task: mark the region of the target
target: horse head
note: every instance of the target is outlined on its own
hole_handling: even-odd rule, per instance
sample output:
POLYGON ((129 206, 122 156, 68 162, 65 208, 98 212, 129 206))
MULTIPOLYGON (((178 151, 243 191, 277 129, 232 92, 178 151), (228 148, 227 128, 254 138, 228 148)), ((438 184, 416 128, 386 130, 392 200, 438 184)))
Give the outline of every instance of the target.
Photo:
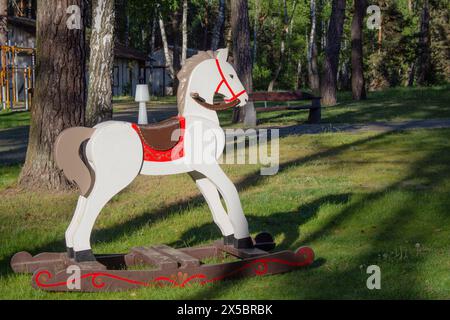
POLYGON ((200 106, 209 111, 219 111, 234 107, 243 107, 248 101, 249 97, 233 66, 227 61, 228 55, 228 49, 220 49, 215 52, 210 51, 206 52, 201 52, 186 61, 186 63, 178 75, 180 81, 180 85, 178 95, 178 102, 181 107, 180 112, 183 114, 185 103, 192 109, 196 109, 196 112, 200 112, 196 106, 200 106), (216 93, 224 98, 222 102, 212 102, 216 93), (193 101, 189 100, 185 100, 187 94, 193 101), (189 102, 194 102, 194 105, 189 105, 189 102))

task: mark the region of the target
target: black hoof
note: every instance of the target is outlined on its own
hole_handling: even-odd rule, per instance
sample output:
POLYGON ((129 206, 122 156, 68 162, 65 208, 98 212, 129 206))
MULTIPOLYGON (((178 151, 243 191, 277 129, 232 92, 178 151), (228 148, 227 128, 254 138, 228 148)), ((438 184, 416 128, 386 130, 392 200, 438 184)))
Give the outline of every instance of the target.
POLYGON ((68 258, 73 259, 74 257, 74 249, 69 247, 67 247, 66 250, 67 250, 67 254, 68 258))
POLYGON ((246 237, 248 238, 236 239, 235 237, 234 242, 234 247, 238 249, 250 249, 254 248, 254 246, 253 241, 251 237, 246 237))
POLYGON ((274 249, 276 245, 273 238, 271 234, 267 232, 260 232, 255 238, 255 247, 262 250, 266 251, 270 251, 274 249))
POLYGON ((224 245, 233 245, 234 243, 234 234, 230 234, 232 235, 225 236, 223 237, 223 241, 224 245))
POLYGON ((90 248, 89 250, 77 251, 74 252, 75 261, 77 262, 81 262, 96 261, 96 259, 90 248))

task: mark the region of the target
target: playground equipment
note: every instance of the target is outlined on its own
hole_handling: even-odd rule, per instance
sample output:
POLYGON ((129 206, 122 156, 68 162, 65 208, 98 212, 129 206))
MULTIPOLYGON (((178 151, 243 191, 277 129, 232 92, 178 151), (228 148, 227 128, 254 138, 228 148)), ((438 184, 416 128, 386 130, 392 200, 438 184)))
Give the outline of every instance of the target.
POLYGON ((32 94, 34 86, 34 81, 35 49, 31 48, 23 48, 9 45, 0 46, 0 61, 1 65, 0 80, 1 109, 5 110, 6 109, 12 110, 18 108, 27 110, 31 107, 32 99, 32 94))
POLYGON ((224 149, 225 139, 216 111, 245 106, 248 96, 233 67, 227 62, 228 50, 222 49, 215 52, 201 52, 187 60, 178 76, 180 83, 178 98, 179 115, 156 124, 140 125, 117 121, 110 121, 98 124, 93 128, 75 127, 64 130, 57 139, 55 146, 55 156, 58 167, 63 170, 67 178, 77 184, 81 192, 73 218, 65 234, 67 253, 43 253, 33 257, 27 252, 17 253, 11 260, 12 269, 17 272, 34 272, 32 282, 34 287, 54 291, 115 291, 145 286, 168 284, 183 286, 193 281, 203 284, 235 277, 281 273, 309 265, 314 261, 314 252, 306 246, 295 251, 268 252, 276 247, 272 237, 269 233, 261 233, 252 240, 236 188, 217 163, 224 149), (187 172, 195 182, 209 205, 214 221, 222 233, 223 239, 210 246, 174 249, 163 245, 133 248, 129 254, 94 255, 91 249, 90 238, 95 221, 104 205, 116 194, 133 181, 138 174, 149 175, 167 175, 187 172), (225 253, 241 260, 216 264, 202 264, 205 258, 221 258, 225 253), (154 270, 130 270, 134 265, 156 265, 154 270), (215 93, 225 97, 223 102, 213 103, 215 93), (226 204, 226 211, 222 204, 220 195, 226 204), (81 146, 82 156, 78 153, 81 146))

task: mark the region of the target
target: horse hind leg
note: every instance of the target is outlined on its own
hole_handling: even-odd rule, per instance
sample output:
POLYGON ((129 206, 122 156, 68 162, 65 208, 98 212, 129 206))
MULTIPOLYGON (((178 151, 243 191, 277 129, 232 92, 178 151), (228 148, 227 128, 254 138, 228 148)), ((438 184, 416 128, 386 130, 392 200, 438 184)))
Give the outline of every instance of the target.
POLYGON ((85 199, 81 199, 80 213, 78 217, 75 230, 73 233, 73 244, 75 260, 78 262, 91 261, 96 261, 91 249, 90 240, 91 233, 96 220, 101 210, 111 198, 131 183, 139 173, 142 165, 143 158, 141 141, 136 133, 129 124, 118 122, 98 129, 89 141, 86 148, 86 153, 88 161, 95 173, 95 181, 89 194, 85 199))
POLYGON ((223 198, 226 204, 229 219, 234 231, 234 246, 237 248, 253 248, 253 242, 250 236, 248 228, 248 223, 243 211, 237 190, 235 186, 222 170, 218 164, 206 164, 202 165, 197 165, 194 169, 207 177, 215 186, 219 191, 223 198))
POLYGON ((213 217, 214 221, 219 228, 224 238, 224 244, 231 244, 234 239, 234 234, 233 227, 227 214, 221 202, 219 193, 215 185, 207 178, 203 175, 195 171, 188 173, 194 181, 204 197, 208 205, 213 217))
POLYGON ((67 251, 70 258, 73 258, 73 236, 78 225, 80 219, 84 211, 85 201, 89 193, 92 188, 95 177, 92 169, 89 165, 85 155, 85 146, 95 131, 95 128, 77 127, 73 127, 65 130, 59 135, 55 143, 54 150, 55 160, 58 167, 64 174, 68 180, 73 182, 78 186, 81 195, 78 200, 76 208, 72 219, 65 233, 67 251))
POLYGON ((69 258, 73 258, 74 256, 74 243, 73 239, 75 232, 78 227, 80 221, 85 209, 86 205, 86 201, 87 199, 83 196, 79 196, 74 214, 70 223, 67 229, 66 228, 65 236, 67 252, 69 258))

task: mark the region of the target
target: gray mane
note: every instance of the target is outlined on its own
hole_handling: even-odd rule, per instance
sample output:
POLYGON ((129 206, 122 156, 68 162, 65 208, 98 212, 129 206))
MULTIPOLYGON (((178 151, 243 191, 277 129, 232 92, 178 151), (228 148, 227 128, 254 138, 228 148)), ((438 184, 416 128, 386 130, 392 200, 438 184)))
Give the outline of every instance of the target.
POLYGON ((212 51, 200 51, 195 55, 186 60, 184 65, 178 73, 177 77, 179 81, 179 84, 177 92, 177 106, 180 114, 183 112, 187 93, 187 89, 189 80, 192 72, 195 67, 202 62, 209 59, 215 59, 215 53, 212 51))

